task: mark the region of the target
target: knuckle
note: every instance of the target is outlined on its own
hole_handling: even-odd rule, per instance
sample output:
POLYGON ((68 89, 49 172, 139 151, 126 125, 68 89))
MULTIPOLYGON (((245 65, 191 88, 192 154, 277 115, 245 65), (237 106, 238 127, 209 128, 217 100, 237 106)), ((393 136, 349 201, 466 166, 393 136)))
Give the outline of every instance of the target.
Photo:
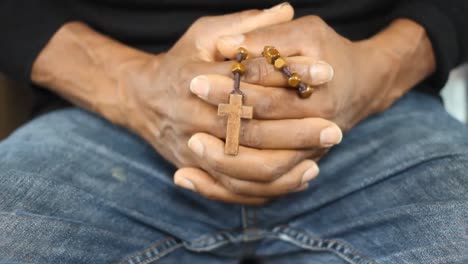
POLYGON ((273 67, 272 67, 263 60, 259 59, 256 59, 249 61, 246 66, 247 70, 243 76, 245 81, 251 83, 261 84, 265 83, 266 80, 269 75, 274 71, 273 67))
POLYGON ((199 26, 201 26, 209 24, 209 22, 213 20, 213 16, 202 16, 195 20, 196 21, 192 24, 196 27, 199 26))
POLYGON ((239 186, 230 180, 228 179, 223 179, 222 182, 225 188, 229 190, 231 192, 238 195, 244 194, 243 193, 241 189, 240 186, 239 186))
POLYGON ((323 19, 320 17, 316 15, 308 15, 301 20, 309 25, 313 25, 315 27, 320 27, 324 26, 325 23, 323 19))
POLYGON ((207 25, 211 25, 209 24, 213 22, 213 16, 202 16, 195 20, 195 21, 190 27, 188 31, 189 32, 196 33, 194 34, 198 33, 203 30, 206 29, 207 25))
POLYGON ((335 118, 337 114, 337 108, 336 101, 330 97, 327 99, 322 101, 319 110, 319 116, 325 119, 331 120, 335 118))
POLYGON ((211 122, 210 126, 207 131, 208 131, 212 130, 212 134, 219 138, 221 138, 226 139, 226 135, 227 131, 226 132, 227 122, 227 118, 223 118, 222 120, 216 119, 211 122))
POLYGON ((217 172, 224 172, 228 166, 226 164, 223 155, 216 154, 214 155, 210 155, 207 157, 209 160, 210 165, 213 170, 217 172))
POLYGON ((245 145, 253 148, 257 148, 261 146, 262 144, 261 136, 259 132, 259 123, 253 120, 246 121, 246 125, 242 126, 241 131, 241 139, 245 145))
POLYGON ((273 92, 266 96, 262 97, 262 100, 259 100, 255 103, 257 104, 254 109, 256 113, 263 117, 270 117, 277 116, 277 114, 282 113, 284 114, 285 111, 283 111, 284 103, 280 103, 280 102, 284 102, 284 98, 280 92, 273 92))
POLYGON ((291 162, 287 161, 286 163, 280 162, 278 162, 273 159, 269 159, 264 162, 263 162, 261 170, 262 170, 263 177, 262 177, 264 181, 266 181, 271 182, 276 180, 282 176, 283 174, 290 167, 289 163, 291 162))
POLYGON ((302 126, 304 127, 300 129, 296 129, 296 130, 292 132, 292 139, 293 137, 296 145, 297 143, 297 146, 310 146, 311 142, 311 135, 312 135, 311 131, 310 126, 306 125, 307 126, 302 126))
POLYGON ((284 193, 285 192, 289 192, 296 189, 301 186, 301 175, 298 176, 300 177, 286 177, 286 179, 284 183, 282 185, 284 193))
POLYGON ((174 83, 172 84, 178 87, 186 87, 188 92, 188 89, 192 80, 196 75, 196 68, 194 64, 192 63, 187 63, 178 69, 178 76, 181 78, 174 78, 174 83))
POLYGON ((301 21, 307 25, 305 28, 306 30, 309 34, 313 34, 314 37, 315 35, 315 39, 319 39, 324 36, 328 31, 328 27, 326 23, 321 17, 314 15, 310 15, 305 17, 303 17, 305 18, 301 21))

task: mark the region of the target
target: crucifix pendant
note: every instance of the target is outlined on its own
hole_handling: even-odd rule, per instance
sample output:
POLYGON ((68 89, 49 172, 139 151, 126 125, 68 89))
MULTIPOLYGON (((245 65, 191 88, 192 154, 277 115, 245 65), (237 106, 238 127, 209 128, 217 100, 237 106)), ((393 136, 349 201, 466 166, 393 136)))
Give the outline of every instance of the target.
POLYGON ((229 104, 218 104, 218 115, 228 118, 227 122, 226 137, 224 152, 227 155, 237 156, 239 149, 239 139, 240 135, 241 119, 253 119, 253 107, 249 106, 243 106, 244 95, 240 90, 240 78, 245 72, 245 67, 242 63, 243 60, 247 59, 248 55, 247 50, 241 47, 237 51, 236 58, 236 62, 232 65, 231 69, 234 79, 234 88, 229 97, 229 104))
POLYGON ((249 106, 243 106, 242 100, 243 96, 239 94, 230 94, 229 100, 229 104, 218 104, 218 116, 228 116, 227 125, 225 146, 224 153, 227 155, 231 155, 235 156, 238 154, 239 146, 239 139, 240 133, 241 119, 253 119, 253 107, 249 106))

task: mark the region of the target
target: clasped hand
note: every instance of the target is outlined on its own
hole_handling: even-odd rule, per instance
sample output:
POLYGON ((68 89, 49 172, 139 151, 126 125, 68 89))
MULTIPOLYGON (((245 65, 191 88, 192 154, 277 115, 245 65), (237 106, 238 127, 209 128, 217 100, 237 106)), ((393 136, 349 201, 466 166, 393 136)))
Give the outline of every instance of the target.
POLYGON ((123 124, 150 142, 160 154, 179 168, 173 178, 177 185, 194 191, 210 199, 243 204, 261 204, 275 197, 306 189, 308 182, 318 175, 319 169, 316 162, 334 145, 340 143, 343 130, 348 129, 371 111, 357 102, 361 95, 357 88, 360 84, 355 75, 361 65, 363 52, 369 52, 363 45, 349 41, 336 33, 321 20, 313 16, 293 20, 293 8, 288 4, 283 4, 267 10, 251 10, 222 16, 204 17, 196 21, 176 44, 166 53, 157 56, 146 54, 122 67, 124 74, 119 82, 126 99, 124 112, 135 117, 123 124), (240 136, 240 149, 238 156, 228 156, 223 153, 226 124, 225 118, 217 116, 217 105, 226 102, 233 85, 230 69, 231 63, 223 58, 233 58, 239 46, 247 48, 254 57, 244 62, 248 70, 241 83, 242 90, 246 95, 246 105, 254 106, 254 120, 243 121, 240 136), (278 48, 283 56, 287 56, 290 70, 301 74, 306 82, 319 87, 309 99, 300 99, 294 90, 286 88, 286 78, 259 56, 264 45, 272 45, 278 48))

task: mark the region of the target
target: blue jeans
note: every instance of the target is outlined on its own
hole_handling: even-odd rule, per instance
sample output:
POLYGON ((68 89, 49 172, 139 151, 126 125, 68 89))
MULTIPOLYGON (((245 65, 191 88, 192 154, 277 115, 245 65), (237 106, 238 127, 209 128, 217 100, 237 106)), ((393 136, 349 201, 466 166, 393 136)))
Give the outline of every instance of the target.
POLYGON ((240 206, 207 200, 197 194, 179 188, 172 183, 174 167, 164 160, 144 141, 92 114, 75 108, 60 110, 46 114, 28 123, 0 144, 0 263, 124 263, 128 264, 157 263, 238 263, 239 258, 245 255, 261 256, 266 263, 468 263, 468 128, 447 115, 439 100, 413 91, 385 112, 369 118, 351 130, 340 145, 334 148, 320 163, 321 173, 305 192, 291 194, 259 207, 240 206))

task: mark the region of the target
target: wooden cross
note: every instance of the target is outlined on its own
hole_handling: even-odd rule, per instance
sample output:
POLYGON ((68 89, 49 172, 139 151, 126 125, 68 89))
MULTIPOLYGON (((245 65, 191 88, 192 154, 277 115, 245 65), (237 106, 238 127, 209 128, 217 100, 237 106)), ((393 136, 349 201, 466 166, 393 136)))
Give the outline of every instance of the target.
POLYGON ((229 98, 229 104, 218 104, 218 116, 228 116, 227 125, 225 148, 224 153, 228 155, 232 155, 234 156, 238 154, 241 119, 253 119, 253 107, 249 106, 243 106, 242 103, 243 96, 239 94, 231 94, 229 98))

